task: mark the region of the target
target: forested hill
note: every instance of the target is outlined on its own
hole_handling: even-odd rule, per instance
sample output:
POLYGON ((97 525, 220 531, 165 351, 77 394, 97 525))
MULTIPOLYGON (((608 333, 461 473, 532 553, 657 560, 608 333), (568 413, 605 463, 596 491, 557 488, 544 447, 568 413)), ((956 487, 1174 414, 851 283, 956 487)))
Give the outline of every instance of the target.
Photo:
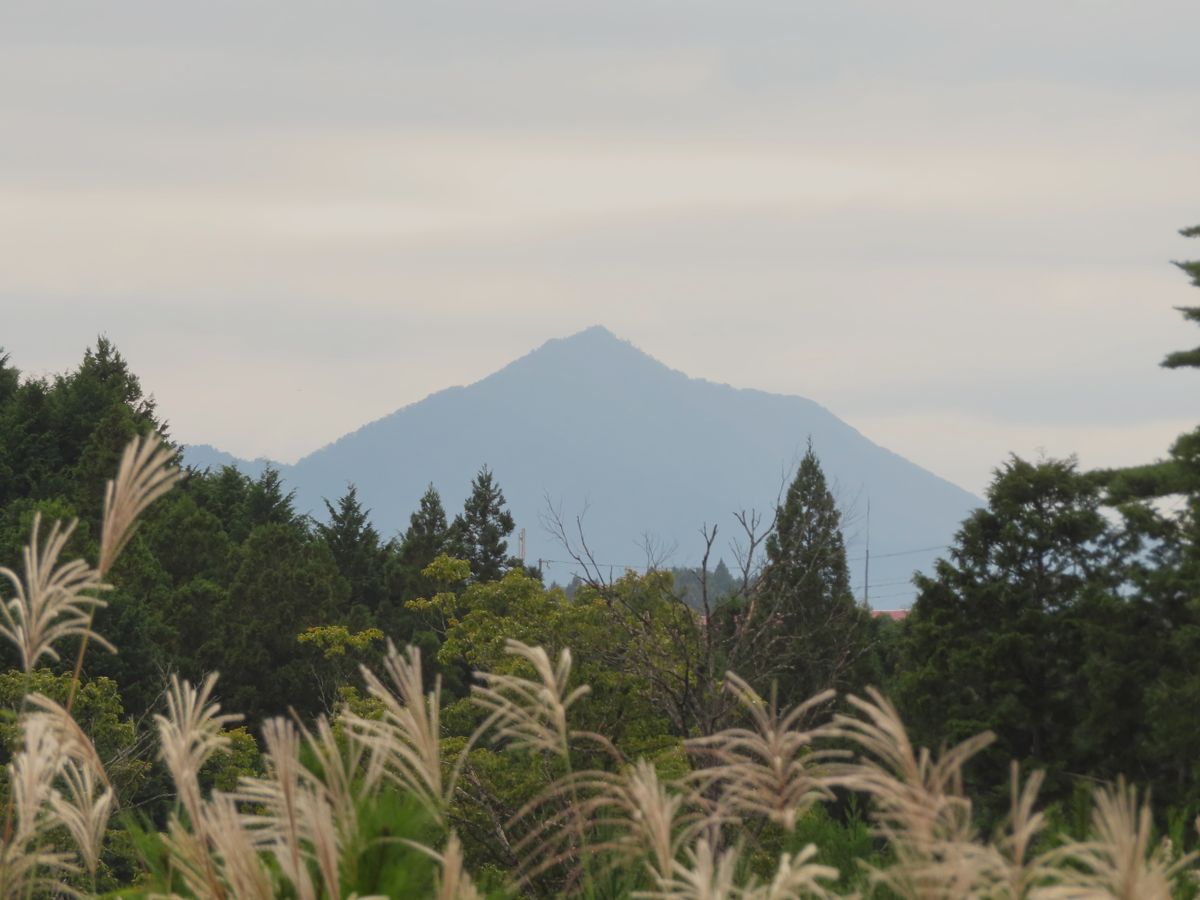
MULTIPOLYGON (((976 497, 878 445, 811 400, 715 384, 672 370, 600 326, 552 341, 473 385, 443 390, 365 426, 289 466, 277 467, 297 494, 297 508, 323 514, 322 498, 337 499, 352 481, 383 535, 404 529, 424 490, 432 481, 450 510, 461 506, 475 474, 484 463, 493 470, 520 529, 527 530, 527 559, 564 560, 564 552, 542 527, 547 496, 571 522, 583 509, 585 534, 597 561, 618 567, 644 562, 639 542, 648 533, 675 550, 672 563, 693 564, 701 551, 699 528, 706 522, 721 526, 717 554, 731 557, 726 540, 735 536, 734 510, 773 510, 786 471, 798 461, 810 436, 847 516, 846 536, 856 594, 861 595, 867 498, 871 501, 871 601, 881 607, 907 605, 913 591, 906 584, 914 569, 926 569, 970 509, 981 504, 976 497)), ((190 464, 213 467, 235 461, 212 447, 188 447, 185 457, 190 464)), ((546 569, 547 579, 567 580, 570 568, 554 561, 546 569)), ((236 462, 247 473, 257 475, 266 461, 236 462)))

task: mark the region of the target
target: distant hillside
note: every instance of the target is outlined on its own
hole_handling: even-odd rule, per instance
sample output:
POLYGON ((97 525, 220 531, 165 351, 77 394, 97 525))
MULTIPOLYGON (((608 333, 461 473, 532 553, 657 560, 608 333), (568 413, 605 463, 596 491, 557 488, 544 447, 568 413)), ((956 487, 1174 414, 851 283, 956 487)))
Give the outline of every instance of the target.
MULTIPOLYGON (((548 497, 569 519, 586 509, 584 527, 595 558, 617 569, 645 561, 638 544, 648 534, 677 549, 669 561, 679 566, 695 563, 701 550, 699 530, 704 522, 720 525, 720 554, 733 564, 726 540, 736 536, 735 510, 753 508, 771 512, 785 472, 799 458, 810 436, 847 515, 846 535, 854 585, 861 596, 866 504, 870 498, 871 598, 876 607, 906 606, 913 595, 907 583, 914 569, 928 567, 969 510, 981 503, 976 497, 874 443, 812 400, 715 384, 672 370, 603 328, 593 327, 570 337, 553 340, 473 385, 446 389, 366 425, 288 466, 277 466, 297 492, 299 506, 323 517, 322 497, 336 499, 354 481, 382 534, 402 530, 428 482, 436 485, 451 516, 460 508, 475 473, 484 462, 493 469, 520 529, 527 529, 527 560, 547 559, 546 576, 565 584, 571 574, 564 552, 543 529, 540 518, 548 497)), ((233 463, 255 475, 266 461, 242 462, 208 446, 187 447, 184 459, 200 467, 233 463)))
POLYGON ((286 468, 268 459, 244 460, 207 444, 186 445, 184 451, 185 464, 201 469, 216 469, 229 465, 235 466, 244 473, 256 478, 269 466, 279 469, 286 468))

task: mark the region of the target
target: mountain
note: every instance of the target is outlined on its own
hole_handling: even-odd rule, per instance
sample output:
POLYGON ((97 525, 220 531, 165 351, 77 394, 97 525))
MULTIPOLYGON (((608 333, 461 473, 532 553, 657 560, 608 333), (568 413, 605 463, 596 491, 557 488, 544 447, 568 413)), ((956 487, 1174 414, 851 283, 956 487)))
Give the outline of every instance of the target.
MULTIPOLYGON (((382 534, 402 531, 430 481, 438 488, 450 516, 460 509, 476 471, 485 463, 493 470, 520 529, 527 529, 527 561, 545 560, 546 579, 566 583, 573 570, 566 554, 541 524, 549 500, 571 524, 579 513, 595 559, 619 572, 624 565, 644 565, 643 535, 676 549, 669 562, 680 565, 697 563, 702 548, 699 531, 704 522, 720 526, 715 555, 734 563, 728 540, 737 536, 736 510, 755 508, 770 516, 786 475, 810 438, 843 508, 853 584, 862 596, 867 499, 870 503, 871 601, 877 607, 907 606, 913 595, 907 583, 914 569, 929 567, 969 510, 981 504, 977 497, 875 444, 813 400, 731 387, 685 376, 597 326, 566 338, 553 340, 473 385, 443 390, 354 431, 279 471, 297 492, 298 507, 324 519, 322 498, 337 499, 353 481, 382 534)), ((253 476, 267 461, 242 462, 209 446, 186 447, 185 460, 200 467, 235 464, 253 476)))
POLYGON ((218 469, 224 466, 234 466, 251 477, 256 478, 268 467, 282 469, 286 467, 267 459, 243 460, 229 453, 207 444, 198 444, 194 445, 186 445, 184 449, 184 461, 186 465, 201 469, 218 469))

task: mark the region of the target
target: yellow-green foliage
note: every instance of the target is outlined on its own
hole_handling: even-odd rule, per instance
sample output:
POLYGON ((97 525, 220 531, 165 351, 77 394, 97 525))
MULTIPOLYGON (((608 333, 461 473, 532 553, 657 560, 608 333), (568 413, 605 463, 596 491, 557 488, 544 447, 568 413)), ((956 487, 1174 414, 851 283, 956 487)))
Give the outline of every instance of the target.
POLYGON ((384 636, 381 630, 373 627, 352 633, 343 625, 312 626, 299 634, 297 639, 301 644, 310 643, 321 649, 326 659, 345 656, 348 650, 360 651, 368 649, 374 641, 382 641, 384 636))

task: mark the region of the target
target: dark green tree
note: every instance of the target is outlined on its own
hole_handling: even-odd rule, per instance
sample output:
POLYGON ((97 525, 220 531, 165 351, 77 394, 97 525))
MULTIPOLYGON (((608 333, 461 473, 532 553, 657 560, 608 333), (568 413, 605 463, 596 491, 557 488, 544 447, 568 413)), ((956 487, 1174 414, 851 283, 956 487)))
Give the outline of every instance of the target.
POLYGON ((296 513, 294 506, 295 490, 285 492, 281 475, 276 469, 269 467, 250 486, 246 499, 246 516, 248 524, 251 529, 264 525, 279 524, 306 530, 304 518, 296 513))
POLYGON ((449 533, 444 508, 439 494, 431 483, 420 499, 418 509, 410 515, 410 524, 402 538, 400 552, 403 563, 419 570, 425 568, 432 560, 445 551, 449 533))
MULTIPOLYGON (((165 615, 172 589, 171 581, 143 535, 137 534, 122 553, 112 573, 115 589, 103 595, 107 606, 96 613, 95 628, 119 650, 115 654, 93 646, 85 659, 85 670, 92 676, 108 676, 121 686, 127 710, 135 717, 142 717, 159 701, 173 662, 166 654, 175 640, 175 630, 165 615)), ((68 665, 74 660, 74 648, 63 656, 68 665)))
POLYGON ((777 508, 775 528, 766 543, 767 559, 753 613, 774 625, 763 629, 765 674, 778 680, 781 701, 793 704, 827 688, 844 689, 856 687, 870 647, 870 620, 868 611, 855 602, 850 586, 840 515, 811 442, 781 505, 777 508))
POLYGON ((420 499, 418 509, 411 514, 409 527, 399 541, 389 570, 389 590, 400 603, 423 596, 431 596, 437 586, 420 574, 436 557, 449 550, 450 533, 440 495, 431 483, 420 499))
MULTIPOLYGON (((1169 368, 1178 368, 1183 367, 1200 368, 1200 346, 1190 350, 1172 352, 1164 359, 1162 366, 1169 368)), ((1174 263, 1191 279, 1193 286, 1200 287, 1200 260, 1174 263)), ((1189 320, 1200 323, 1200 305, 1179 307, 1179 311, 1189 320)), ((1186 237, 1200 237, 1200 225, 1180 231, 1186 237)))
MULTIPOLYGON (((1121 623, 1108 632, 1110 641, 1126 649, 1120 656, 1110 648, 1096 655, 1095 667, 1111 673, 1110 681, 1125 687, 1110 704, 1117 724, 1130 717, 1130 708, 1140 711, 1143 727, 1127 729, 1126 746, 1133 750, 1132 774, 1154 784, 1158 795, 1200 810, 1200 776, 1194 764, 1194 720, 1200 712, 1200 679, 1194 662, 1200 655, 1200 431, 1199 427, 1176 438, 1165 459, 1135 467, 1099 473, 1110 500, 1121 512, 1124 523, 1123 571, 1129 602, 1121 623)), ((1200 369, 1200 347, 1168 354, 1161 365, 1174 369, 1200 369)), ((1200 261, 1174 263, 1200 288, 1200 261)), ((1186 320, 1200 324, 1200 306, 1179 307, 1186 320)), ((1200 237, 1200 226, 1182 231, 1186 237, 1200 237)))
MULTIPOLYGON (((1174 494, 1193 496, 1200 494, 1200 427, 1179 437, 1172 447, 1168 458, 1149 464, 1100 473, 1110 492, 1110 499, 1116 503, 1167 496, 1174 494)), ((1200 368, 1200 346, 1194 349, 1172 352, 1164 358, 1161 365, 1166 368, 1200 368)), ((1173 263, 1188 276, 1194 286, 1200 287, 1200 260, 1173 263)), ((1186 320, 1200 324, 1200 305, 1177 307, 1186 320)), ((1180 231, 1186 237, 1200 237, 1200 225, 1180 231)))
POLYGON ((311 663, 298 644, 298 635, 310 627, 343 621, 348 611, 348 589, 325 542, 310 539, 288 524, 276 523, 257 527, 240 549, 241 561, 226 598, 215 611, 214 622, 218 626, 205 650, 206 667, 222 672, 221 693, 228 706, 243 712, 251 723, 293 708, 303 716, 318 712, 322 704, 311 663))
POLYGON ((143 523, 142 530, 153 552, 175 585, 199 578, 227 581, 232 575, 234 545, 226 532, 224 523, 217 515, 199 505, 192 493, 181 488, 171 493, 157 505, 143 523))
MULTIPOLYGON (((7 423, 11 406, 18 393, 20 386, 20 371, 10 364, 10 356, 0 347, 0 438, 8 438, 10 427, 7 423)), ((16 474, 13 468, 12 454, 4 442, 0 439, 0 505, 5 500, 6 486, 16 484, 16 474)))
POLYGON ((59 433, 72 435, 72 443, 78 441, 79 451, 68 450, 64 458, 74 462, 73 471, 81 513, 88 518, 98 517, 102 508, 104 483, 115 471, 125 447, 133 436, 153 431, 166 435, 165 425, 155 416, 155 401, 144 394, 139 380, 112 343, 102 336, 97 339, 96 350, 88 349, 78 370, 65 378, 59 377, 55 386, 59 433))
POLYGON ((87 520, 98 519, 105 479, 110 477, 125 445, 133 435, 153 430, 165 435, 165 426, 156 418, 153 400, 144 396, 139 382, 111 342, 100 336, 94 349, 89 348, 77 370, 48 379, 28 379, 21 383, 16 371, 4 361, 0 366, 0 472, 10 472, 12 477, 0 478, 0 505, 21 497, 39 500, 57 496, 68 499, 87 520))
POLYGON ((463 513, 456 517, 451 527, 450 543, 456 556, 469 561, 474 582, 486 582, 498 579, 513 565, 507 554, 507 536, 513 532, 515 526, 513 518, 506 508, 504 495, 486 464, 473 480, 471 493, 465 503, 463 513))
POLYGON ((897 698, 918 739, 930 744, 951 743, 990 728, 998 738, 976 769, 985 789, 1006 790, 1009 759, 1029 760, 1049 769, 1048 791, 1063 791, 1062 772, 1075 770, 1077 731, 1086 703, 1081 673, 1085 660, 1081 622, 1088 602, 1100 603, 1115 587, 1108 529, 1096 480, 1078 472, 1074 460, 1025 461, 1014 456, 998 470, 987 492, 988 506, 975 511, 961 526, 947 558, 939 560, 932 576, 917 575, 918 597, 906 622, 897 698))
POLYGON ((20 372, 16 367, 11 365, 11 356, 0 346, 0 409, 14 397, 19 387, 20 381, 20 372))
POLYGON ((316 536, 328 546, 340 573, 350 586, 351 602, 361 610, 359 616, 348 623, 360 628, 377 611, 383 598, 385 552, 381 545, 379 534, 369 521, 369 510, 363 508, 358 499, 356 487, 349 483, 346 493, 340 498, 336 507, 324 500, 329 520, 315 525, 316 536))

